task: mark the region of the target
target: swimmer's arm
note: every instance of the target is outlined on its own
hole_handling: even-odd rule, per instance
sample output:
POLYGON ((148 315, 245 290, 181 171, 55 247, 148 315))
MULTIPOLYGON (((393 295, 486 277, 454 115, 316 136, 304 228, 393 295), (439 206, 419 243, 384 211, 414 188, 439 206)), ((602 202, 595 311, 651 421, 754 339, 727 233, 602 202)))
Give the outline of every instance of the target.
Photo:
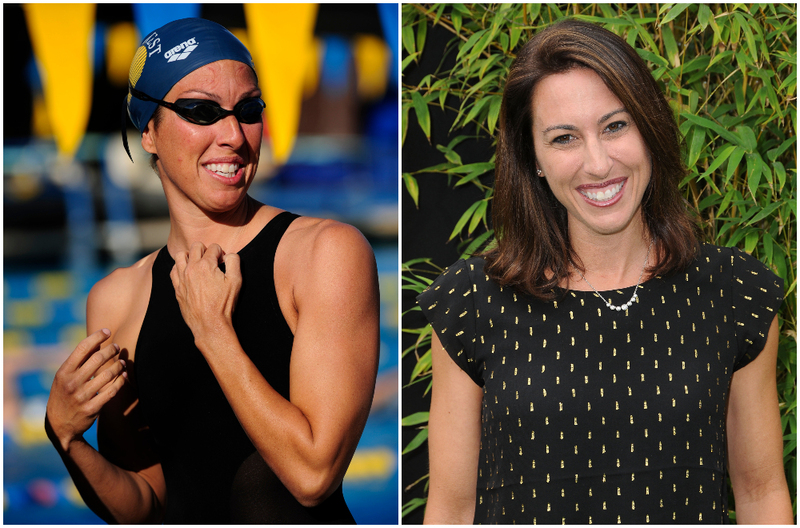
POLYGON ((738 524, 794 524, 790 497, 784 473, 782 434, 776 387, 776 364, 779 336, 777 317, 772 322, 764 350, 749 364, 734 373, 731 384, 727 423, 729 460, 729 469, 736 505, 736 520, 738 524))
POLYGON ((366 422, 373 396, 379 353, 379 305, 376 264, 370 246, 358 231, 347 225, 326 221, 317 228, 298 252, 292 254, 292 267, 300 270, 293 282, 293 299, 298 316, 290 365, 290 400, 286 400, 269 385, 241 348, 232 327, 227 324, 207 330, 194 330, 196 343, 211 367, 241 424, 265 461, 299 502, 307 507, 317 505, 330 495, 341 483, 366 422))
POLYGON ((430 484, 424 520, 424 524, 473 524, 475 512, 478 462, 480 445, 482 390, 449 356, 434 332, 432 342, 432 360, 433 382, 429 424, 428 448, 430 468, 430 484))
MULTIPOLYGON (((154 455, 153 446, 146 437, 146 429, 142 423, 135 390, 128 380, 103 407, 98 418, 98 442, 102 454, 93 448, 81 434, 67 438, 62 434, 56 434, 48 420, 46 424, 48 432, 85 503, 107 523, 134 524, 160 522, 166 498, 166 490, 160 465, 154 455)), ((119 270, 94 286, 87 301, 87 329, 90 334, 102 328, 110 328, 112 332, 108 342, 114 342, 116 328, 121 319, 119 299, 126 293, 120 289, 126 282, 118 280, 123 270, 119 270)))

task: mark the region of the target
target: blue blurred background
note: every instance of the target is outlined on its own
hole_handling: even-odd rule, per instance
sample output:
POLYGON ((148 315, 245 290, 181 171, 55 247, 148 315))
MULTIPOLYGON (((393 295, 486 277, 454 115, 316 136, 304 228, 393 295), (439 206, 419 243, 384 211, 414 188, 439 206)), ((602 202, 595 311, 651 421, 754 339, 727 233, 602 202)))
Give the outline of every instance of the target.
MULTIPOLYGON (((42 89, 22 6, 4 4, 4 168, 3 379, 3 519, 5 524, 96 524, 101 522, 82 502, 56 452, 44 435, 43 418, 50 385, 55 371, 85 333, 85 300, 91 285, 116 267, 128 265, 165 244, 169 227, 166 204, 157 176, 151 171, 135 130, 128 131, 135 164, 129 163, 120 140, 120 107, 126 88, 112 75, 111 39, 143 21, 129 4, 97 4, 94 38, 92 106, 88 127, 74 160, 68 162, 59 157, 42 106, 42 89)), ((359 227, 374 247, 380 276, 382 315, 379 377, 374 404, 363 436, 344 482, 345 498, 359 524, 398 524, 398 326, 398 289, 397 202, 398 196, 397 5, 319 5, 314 34, 319 50, 318 78, 304 93, 298 139, 286 165, 269 164, 268 141, 251 195, 256 199, 299 214, 337 219, 359 227), (363 71, 354 57, 366 38, 385 43, 385 67, 363 71)), ((246 23, 241 4, 183 4, 198 15, 246 33, 246 23)), ((85 436, 95 443, 93 427, 85 436)))

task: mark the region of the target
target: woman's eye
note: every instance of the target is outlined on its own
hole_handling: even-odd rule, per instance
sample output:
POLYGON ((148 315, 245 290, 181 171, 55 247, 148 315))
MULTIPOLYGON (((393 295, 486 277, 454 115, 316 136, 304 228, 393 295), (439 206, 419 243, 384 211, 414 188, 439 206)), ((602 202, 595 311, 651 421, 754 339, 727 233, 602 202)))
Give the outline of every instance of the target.
POLYGON ((574 137, 570 134, 566 134, 557 137, 552 140, 552 143, 561 144, 566 144, 570 142, 573 138, 574 137))
POLYGON ((611 132, 619 132, 623 130, 627 125, 627 123, 623 121, 617 121, 619 122, 610 123, 612 124, 608 125, 607 130, 611 132))

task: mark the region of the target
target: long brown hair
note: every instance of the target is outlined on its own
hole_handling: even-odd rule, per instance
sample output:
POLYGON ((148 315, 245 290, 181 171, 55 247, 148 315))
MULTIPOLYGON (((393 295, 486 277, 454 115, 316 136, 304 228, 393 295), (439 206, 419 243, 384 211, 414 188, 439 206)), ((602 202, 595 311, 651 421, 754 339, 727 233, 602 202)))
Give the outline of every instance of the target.
POLYGON ((643 138, 652 159, 652 176, 642 200, 642 215, 656 246, 658 258, 649 269, 652 274, 667 275, 685 268, 694 258, 698 244, 695 224, 679 191, 679 183, 687 172, 682 160, 680 134, 670 106, 643 60, 622 38, 596 25, 567 19, 540 31, 520 50, 511 67, 502 102, 496 158, 494 201, 492 215, 497 241, 495 248, 484 253, 487 274, 498 282, 543 299, 553 298, 553 288, 570 276, 570 267, 583 268, 571 245, 568 233, 566 209, 554 196, 545 179, 536 176, 536 162, 532 133, 532 96, 537 83, 547 76, 565 72, 576 67, 589 68, 599 75, 609 89, 622 103, 631 116, 643 138))

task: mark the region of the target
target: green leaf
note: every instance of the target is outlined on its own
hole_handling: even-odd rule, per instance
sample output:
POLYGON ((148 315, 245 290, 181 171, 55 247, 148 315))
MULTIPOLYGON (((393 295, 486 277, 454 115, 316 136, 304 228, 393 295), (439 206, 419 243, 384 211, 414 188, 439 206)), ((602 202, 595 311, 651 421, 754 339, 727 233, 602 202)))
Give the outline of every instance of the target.
POLYGON ((762 174, 761 165, 756 161, 759 156, 756 152, 755 154, 746 154, 747 168, 747 185, 753 200, 757 201, 756 195, 758 187, 760 183, 762 174))
POLYGON ((709 119, 685 112, 683 112, 679 115, 685 119, 695 124, 710 130, 716 133, 726 140, 739 146, 740 142, 738 137, 727 130, 719 124, 709 119))
POLYGON ((698 13, 697 17, 703 31, 708 27, 709 21, 712 17, 711 9, 705 4, 700 4, 699 6, 698 13))
POLYGON ((430 114, 427 105, 422 96, 418 91, 411 92, 413 106, 416 114, 418 123, 429 141, 431 140, 430 133, 430 114))
POLYGON ((463 252, 459 258, 461 259, 465 259, 472 257, 477 250, 494 234, 494 230, 488 230, 480 235, 474 239, 472 241, 463 252))
POLYGON ((509 31, 510 37, 510 49, 515 49, 517 45, 522 34, 522 28, 517 25, 513 25, 509 31))
POLYGON ((473 49, 477 42, 486 34, 487 34, 487 30, 479 30, 469 37, 466 43, 462 45, 458 53, 456 59, 456 63, 465 55, 473 51, 473 49))
POLYGON ((483 174, 495 168, 495 164, 492 162, 480 162, 476 163, 468 164, 455 167, 448 171, 449 173, 466 174, 471 173, 475 171, 480 171, 479 174, 483 174))
POLYGON ((409 25, 402 28, 402 33, 401 33, 403 45, 409 55, 415 54, 416 50, 415 45, 415 40, 414 36, 413 27, 409 25))
POLYGON ((428 26, 424 18, 418 26, 416 38, 416 50, 421 54, 424 50, 426 39, 427 30, 428 26))
POLYGON ((484 31, 481 37, 475 44, 467 57, 468 61, 472 61, 479 55, 484 52, 487 46, 490 44, 493 33, 489 31, 484 31))
POLYGON ((777 161, 773 163, 774 172, 778 178, 779 187, 777 188, 778 193, 782 191, 785 185, 786 181, 786 170, 784 166, 781 162, 777 161))
POLYGON ((796 70, 792 70, 788 77, 782 81, 781 85, 779 86, 778 91, 782 93, 789 91, 794 92, 796 85, 796 74, 797 76, 796 70), (793 89, 789 90, 790 86, 793 89))
POLYGON ((745 154, 744 148, 737 146, 732 153, 728 162, 726 174, 726 178, 725 183, 727 184, 730 180, 739 166, 742 158, 745 154))
MULTIPOLYGON (((752 225, 758 222, 771 215, 775 210, 784 205, 782 202, 775 202, 762 209, 745 224, 748 225, 752 225)), ((765 235, 765 239, 769 237, 769 235, 765 235)))
POLYGON ((661 30, 665 51, 672 67, 676 68, 680 66, 680 59, 676 41, 671 29, 667 26, 663 26, 661 30))
MULTIPOLYGON (((452 164, 457 166, 461 166, 462 162, 460 155, 456 152, 449 146, 445 147, 441 145, 436 145, 436 149, 442 152, 447 160, 452 164)), ((448 166, 448 172, 452 170, 452 168, 448 166)))
POLYGON ((404 517, 413 511, 427 503, 427 498, 420 497, 416 497, 411 499, 403 505, 402 512, 402 517, 404 517))
POLYGON ((733 51, 727 50, 720 53, 717 53, 711 60, 706 70, 710 70, 715 64, 722 61, 723 65, 729 58, 733 56, 733 51))
POLYGON ((428 436, 428 429, 424 428, 412 439, 402 452, 403 455, 408 453, 412 451, 421 445, 427 440, 428 436))
POLYGON ((684 10, 691 5, 687 3, 682 3, 676 5, 672 7, 667 15, 664 19, 660 21, 660 25, 662 26, 668 23, 678 17, 684 10))
POLYGON ((402 112, 401 127, 401 144, 404 144, 407 132, 408 126, 408 118, 409 106, 403 103, 401 114, 402 112))
POLYGON ((757 147, 757 142, 755 134, 751 128, 746 126, 737 127, 736 133, 741 139, 740 144, 744 149, 748 153, 752 153, 756 151, 757 147))
POLYGON ((460 12, 454 10, 451 14, 451 18, 456 34, 460 34, 462 23, 462 16, 460 12))
POLYGON ((439 19, 440 20, 445 8, 445 4, 440 4, 437 8, 434 20, 433 19, 433 24, 434 26, 439 23, 439 19))
POLYGON ((419 190, 418 183, 415 177, 408 173, 403 173, 402 176, 407 191, 414 201, 416 208, 419 208, 419 190))
POLYGON ((744 33, 747 49, 754 64, 758 61, 758 52, 751 26, 742 14, 738 13, 734 13, 734 15, 737 19, 744 33))
POLYGON ((758 230, 754 230, 747 233, 745 241, 745 250, 748 254, 752 254, 752 253, 756 246, 759 240, 760 234, 758 230))
POLYGON ((468 227, 468 234, 472 234, 477 226, 483 221, 485 223, 486 218, 485 218, 488 202, 487 200, 481 200, 480 205, 478 206, 473 214, 472 219, 468 227))
POLYGON ((487 118, 487 122, 488 128, 490 134, 494 134, 494 130, 498 120, 502 104, 502 96, 491 96, 491 101, 489 111, 487 118))
POLYGON ((425 372, 429 371, 431 366, 431 350, 429 350, 420 357, 412 371, 409 379, 413 380, 415 379, 425 372))
POLYGON ((448 242, 455 238, 459 234, 470 219, 482 200, 479 200, 472 204, 462 215, 456 224, 449 238, 448 237, 448 242))
POLYGON ((779 157, 790 147, 795 143, 797 138, 796 136, 792 136, 781 144, 779 148, 771 150, 767 153, 769 159, 772 161, 776 160, 779 157))
POLYGON ((476 120, 476 117, 480 116, 491 101, 491 99, 484 97, 479 97, 472 106, 468 114, 464 117, 463 122, 464 126, 468 123, 476 120))
POLYGON ((402 426, 413 426, 425 423, 427 423, 429 418, 429 412, 417 412, 403 418, 401 422, 402 426))
POLYGON ((714 156, 714 161, 710 164, 708 168, 698 179, 704 179, 710 175, 720 167, 728 158, 731 154, 736 148, 734 145, 727 145, 722 148, 715 151, 714 156))
POLYGON ((665 67, 669 66, 669 62, 661 56, 649 51, 637 48, 636 49, 637 53, 639 54, 641 58, 654 64, 665 67))
POLYGON ((404 71, 408 65, 416 60, 420 53, 416 52, 414 53, 409 55, 405 58, 403 60, 401 66, 401 71, 404 71))
POLYGON ((772 259, 773 251, 773 238, 768 232, 763 235, 762 239, 763 255, 762 260, 767 264, 771 263, 772 259))
MULTIPOLYGON (((722 202, 717 210, 717 214, 720 215, 726 211, 728 206, 735 196, 736 193, 735 190, 729 190, 725 195, 722 202)), ((724 233, 721 230, 719 234, 720 236, 724 233)))
POLYGON ((698 160, 705 141, 705 132, 702 128, 696 127, 693 131, 687 163, 689 167, 695 166, 698 160))

